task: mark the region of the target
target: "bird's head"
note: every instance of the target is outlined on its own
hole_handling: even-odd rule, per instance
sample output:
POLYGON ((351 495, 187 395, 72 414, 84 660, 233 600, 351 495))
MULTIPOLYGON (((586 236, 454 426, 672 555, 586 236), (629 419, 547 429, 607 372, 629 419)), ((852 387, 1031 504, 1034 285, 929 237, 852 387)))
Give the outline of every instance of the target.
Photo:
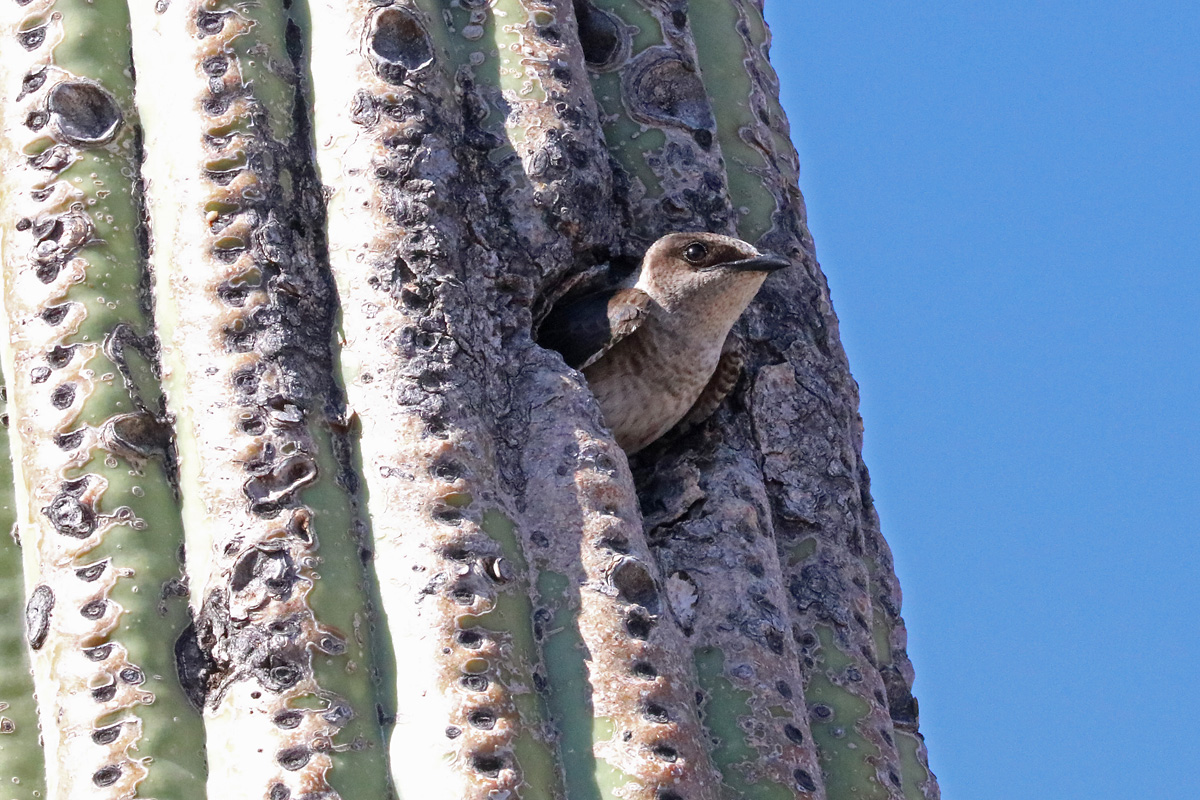
POLYGON ((660 238, 645 253, 635 287, 644 291, 661 307, 669 313, 694 311, 715 323, 731 325, 751 301, 769 273, 790 266, 787 259, 774 255, 761 253, 751 245, 736 238, 710 233, 674 233, 660 238))

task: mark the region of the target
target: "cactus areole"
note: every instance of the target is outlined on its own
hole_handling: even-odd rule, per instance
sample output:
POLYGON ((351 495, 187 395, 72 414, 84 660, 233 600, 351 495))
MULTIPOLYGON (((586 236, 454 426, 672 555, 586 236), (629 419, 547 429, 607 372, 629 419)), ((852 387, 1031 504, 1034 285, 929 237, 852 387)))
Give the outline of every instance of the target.
MULTIPOLYGON (((0 0, 0 250, 5 408, 0 476, 0 800, 112 798, 538 800, 931 800, 939 795, 918 727, 898 584, 869 494, 856 395, 797 187, 798 170, 757 0, 0 0), (759 272, 712 330, 701 376, 651 433, 619 444, 611 410, 538 330, 591 337, 573 302, 627 285, 652 242, 681 231, 743 247, 759 272)), ((657 319, 653 295, 625 309, 657 319)))

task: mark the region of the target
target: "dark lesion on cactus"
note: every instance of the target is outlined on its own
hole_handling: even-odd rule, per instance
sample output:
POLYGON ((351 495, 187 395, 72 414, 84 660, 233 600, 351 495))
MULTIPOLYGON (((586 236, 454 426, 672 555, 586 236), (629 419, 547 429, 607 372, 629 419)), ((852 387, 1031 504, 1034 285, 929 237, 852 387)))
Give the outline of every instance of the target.
POLYGON ((484 645, 485 638, 479 631, 472 629, 460 630, 456 635, 458 644, 468 649, 479 649, 484 645))
POLYGON ((32 71, 24 76, 22 80, 21 89, 15 99, 18 102, 27 96, 41 89, 47 78, 47 72, 45 67, 32 71))
POLYGON ((77 350, 77 345, 55 345, 48 350, 46 354, 46 361, 50 368, 56 370, 66 366, 70 361, 77 350))
POLYGON ((272 721, 275 726, 285 730, 295 729, 300 726, 303 719, 303 712, 293 709, 290 709, 278 712, 273 716, 272 721))
POLYGON ((104 767, 94 773, 92 777, 92 781, 94 785, 100 788, 108 787, 117 782, 122 774, 122 769, 119 765, 113 764, 104 767))
POLYGON ((92 689, 91 694, 94 701, 101 704, 107 703, 113 700, 116 695, 117 687, 114 681, 109 683, 92 689))
POLYGON ((474 770, 482 775, 489 777, 497 777, 502 769, 506 766, 504 758, 496 754, 477 754, 471 757, 471 765, 474 770))
POLYGON ((919 708, 917 699, 912 695, 911 688, 899 670, 890 665, 880 670, 887 693, 887 704, 893 723, 896 728, 913 733, 917 732, 919 725, 919 708))
POLYGON ((29 158, 29 165, 35 169, 58 174, 67 168, 75 160, 76 155, 72 148, 63 144, 57 144, 29 158))
POLYGON ((609 580, 617 592, 618 597, 626 602, 643 608, 651 614, 657 614, 659 607, 659 591, 652 575, 646 565, 631 557, 620 558, 610 575, 609 580))
POLYGON ((514 576, 513 569, 508 560, 500 557, 486 556, 481 562, 483 573, 490 581, 498 585, 503 585, 512 581, 514 576))
POLYGON ((245 396, 254 394, 258 386, 263 366, 260 362, 243 366, 234 371, 230 379, 232 387, 239 394, 245 396))
POLYGON ((250 503, 250 508, 252 512, 261 516, 273 516, 279 512, 283 506, 291 500, 298 491, 316 481, 318 472, 317 464, 312 457, 304 453, 298 453, 273 463, 264 465, 259 473, 253 475, 244 485, 244 492, 250 503))
POLYGON ((313 514, 308 508, 298 508, 293 510, 286 524, 285 533, 295 541, 305 545, 311 545, 315 540, 315 535, 313 529, 313 514))
POLYGON ((124 115, 115 97, 99 84, 81 79, 69 79, 56 84, 47 95, 47 107, 54 130, 63 141, 84 148, 101 146, 113 140, 124 123, 124 115))
POLYGON ((646 721, 657 724, 667 724, 671 722, 671 716, 668 710, 661 705, 653 702, 647 702, 642 705, 641 715, 646 721))
POLYGON ((450 507, 441 507, 433 509, 431 513, 432 518, 440 523, 457 527, 461 525, 464 519, 464 514, 461 509, 450 507))
POLYGON ((299 654, 272 652, 260 663, 255 666, 260 684, 265 688, 276 693, 282 693, 299 683, 304 676, 306 671, 300 662, 299 654))
POLYGON ((65 451, 71 451, 75 450, 82 445, 86 432, 83 428, 77 430, 65 433, 55 434, 54 439, 56 446, 65 451))
POLYGON ((200 38, 217 35, 223 30, 227 18, 232 12, 223 12, 201 11, 196 14, 195 23, 196 31, 200 38))
POLYGON ((145 682, 145 674, 141 669, 135 666, 129 666, 122 669, 118 672, 118 678, 124 683, 130 685, 139 685, 145 682))
POLYGON ((679 759, 679 754, 677 749, 668 744, 659 743, 652 746, 651 751, 655 757, 672 764, 679 759))
POLYGON ((145 411, 118 415, 109 419, 101 429, 100 439, 106 449, 113 454, 120 456, 135 465, 144 460, 165 455, 171 445, 171 428, 165 421, 145 411))
POLYGON ((120 736, 123 724, 119 723, 108 726, 92 731, 91 738, 95 744, 103 746, 109 745, 116 741, 120 736))
POLYGON ((463 607, 469 607, 474 604, 477 597, 476 593, 469 587, 461 585, 449 591, 449 595, 456 604, 463 607))
POLYGON ((44 111, 37 111, 31 111, 26 117, 24 123, 26 127, 33 131, 39 131, 49 122, 49 114, 44 111))
POLYGON ((658 676, 658 671, 651 663, 644 661, 639 661, 634 663, 631 669, 632 675, 640 679, 650 681, 655 680, 658 676))
POLYGON ((208 693, 210 677, 214 671, 214 663, 206 650, 201 646, 197 636, 197 630, 195 624, 189 624, 176 641, 174 647, 174 659, 177 678, 190 704, 198 711, 203 708, 208 693))
POLYGON ((52 217, 35 221, 27 228, 34 236, 35 242, 29 253, 30 261, 34 267, 36 276, 44 283, 50 283, 57 277, 61 269, 79 250, 92 241, 94 231, 90 218, 81 210, 73 209, 65 213, 52 217))
MULTIPOLYGON (((320 715, 323 720, 339 727, 344 726, 356 717, 354 710, 350 705, 342 701, 333 701, 329 707, 322 711, 320 715)), ((361 746, 366 746, 360 740, 350 744, 351 749, 357 749, 361 746)))
POLYGON ((40 25, 26 30, 20 31, 16 34, 17 42, 25 49, 31 51, 36 49, 42 45, 46 39, 47 29, 45 25, 40 25))
POLYGON ((64 410, 70 407, 74 402, 76 395, 76 385, 68 382, 60 385, 52 391, 50 399, 53 407, 60 410, 64 410))
POLYGON ((281 394, 277 394, 267 399, 264 404, 268 415, 273 422, 280 425, 297 425, 303 422, 305 418, 304 408, 295 400, 281 394))
POLYGON ((42 511, 58 534, 81 540, 92 535, 97 526, 97 516, 90 502, 81 497, 84 488, 74 488, 78 484, 71 482, 64 482, 60 491, 42 511))
POLYGON ((474 692, 486 692, 491 682, 486 676, 479 674, 467 674, 460 677, 459 681, 462 686, 469 691, 474 692))
POLYGON ((109 564, 109 560, 106 559, 99 562, 82 567, 75 570, 76 577, 85 582, 92 582, 99 578, 105 571, 109 564))
POLYGON ((813 792, 817 791, 817 784, 811 775, 804 769, 797 768, 793 772, 793 777, 798 788, 804 791, 813 792))
MULTIPOLYGON (((319 651, 327 655, 337 656, 344 655, 347 651, 347 644, 346 640, 330 631, 323 631, 316 639, 315 646, 319 651)), ((335 713, 336 709, 345 709, 347 706, 339 705, 325 715, 326 721, 334 721, 339 715, 335 713)))
POLYGON ((241 431, 246 434, 252 436, 259 436, 265 433, 267 428, 265 420, 260 416, 246 411, 239 421, 238 426, 241 431))
POLYGON ((254 585, 252 593, 264 595, 260 605, 265 605, 268 599, 284 600, 289 596, 299 575, 298 570, 289 552, 281 547, 272 547, 260 546, 251 548, 235 562, 230 579, 230 588, 233 593, 244 594, 254 585))
POLYGON ((83 651, 84 657, 93 662, 102 662, 108 659, 112 653, 113 647, 112 643, 107 643, 85 648, 83 651))
POLYGON ((36 277, 44 283, 48 284, 52 282, 57 278, 62 266, 61 262, 57 257, 42 263, 36 263, 35 273, 36 277))
MULTIPOLYGON (((219 705, 228 689, 239 682, 254 680, 263 691, 278 695, 291 689, 311 673, 310 654, 306 642, 307 625, 303 614, 293 613, 272 618, 265 626, 246 613, 270 603, 272 590, 290 589, 295 567, 271 557, 285 552, 282 548, 274 554, 262 552, 258 547, 244 565, 238 585, 245 583, 243 591, 230 595, 227 590, 217 589, 208 593, 193 625, 176 642, 176 666, 180 681, 191 703, 198 708, 219 705)), ((338 650, 337 634, 326 630, 322 632, 331 651, 338 650)))
POLYGON ((276 762, 287 771, 297 771, 306 765, 312 757, 312 751, 306 746, 300 745, 280 750, 276 755, 276 762))
POLYGON ((61 324, 68 314, 73 303, 63 303, 65 304, 53 305, 44 308, 40 313, 40 317, 47 325, 56 326, 61 324))
POLYGON ((625 617, 625 627, 627 632, 631 638, 642 641, 648 640, 653 629, 657 625, 657 620, 640 609, 636 608, 625 617))
POLYGON ((49 634, 51 618, 55 603, 55 596, 53 590, 44 583, 34 588, 27 603, 25 613, 26 632, 27 640, 31 649, 36 651, 43 646, 49 634))
POLYGON ((597 8, 586 0, 574 0, 574 10, 579 39, 587 67, 596 72, 612 71, 628 60, 632 45, 632 39, 626 25, 616 17, 603 10, 597 8))
POLYGON ((716 128, 707 93, 696 66, 685 61, 671 49, 666 47, 654 47, 643 51, 622 75, 625 100, 633 116, 641 121, 651 124, 680 126, 692 131, 703 130, 711 132, 716 128))
POLYGON ((80 615, 86 619, 91 620, 97 620, 103 617, 107 611, 108 607, 107 601, 103 599, 97 599, 87 603, 80 608, 80 615))
POLYGON ((367 47, 375 72, 385 81, 395 84, 402 83, 411 72, 419 71, 433 62, 434 58, 433 50, 424 25, 411 10, 392 6, 377 11, 372 18, 367 35, 367 47))
POLYGON ((498 718, 494 710, 485 708, 472 711, 468 716, 468 723, 473 727, 480 730, 491 730, 495 725, 498 718))
POLYGON ((201 67, 203 72, 210 77, 222 77, 228 70, 230 63, 228 56, 222 54, 218 54, 206 58, 202 63, 201 67))

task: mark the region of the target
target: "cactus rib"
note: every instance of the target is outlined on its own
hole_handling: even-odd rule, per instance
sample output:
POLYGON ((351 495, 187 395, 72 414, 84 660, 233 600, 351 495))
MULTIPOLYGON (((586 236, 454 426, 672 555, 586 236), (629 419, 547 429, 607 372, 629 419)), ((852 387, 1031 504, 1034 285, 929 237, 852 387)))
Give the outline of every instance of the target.
POLYGON ((643 495, 653 497, 644 521, 656 560, 665 574, 667 603, 688 637, 704 695, 703 722, 718 743, 712 755, 729 793, 745 798, 799 798, 825 800, 822 782, 813 747, 796 644, 792 635, 787 597, 774 542, 768 495, 757 466, 749 456, 749 438, 744 418, 722 415, 719 421, 723 434, 721 441, 702 441, 695 449, 709 467, 701 473, 695 466, 660 455, 641 474, 643 495))
POLYGON ((534 690, 532 641, 526 569, 491 517, 503 505, 486 417, 481 411, 489 381, 480 363, 489 348, 467 322, 444 315, 445 307, 467 307, 464 291, 488 291, 477 284, 495 267, 494 258, 474 243, 473 221, 486 219, 483 195, 462 178, 458 161, 463 123, 451 83, 455 63, 445 22, 434 3, 396 3, 383 7, 314 0, 307 5, 314 29, 330 33, 311 37, 311 71, 318 112, 313 122, 322 179, 336 188, 329 197, 328 241, 342 307, 339 363, 351 407, 365 409, 358 417, 366 483, 385 618, 398 658, 395 688, 399 710, 389 746, 393 778, 401 795, 482 798, 508 793, 526 798, 554 797, 557 778, 534 690), (461 377, 455 385, 443 381, 450 373, 461 377))
POLYGON ((171 487, 152 333, 142 302, 145 262, 137 192, 138 122, 133 110, 128 12, 120 0, 42 0, 4 9, 3 28, 3 189, 6 211, 2 224, 6 342, 3 358, 8 386, 19 525, 29 600, 27 611, 50 796, 98 792, 103 796, 199 797, 204 762, 200 718, 179 710, 187 706, 170 647, 188 625, 178 557, 182 537, 177 503, 171 487))
POLYGON ((660 580, 640 528, 636 498, 624 455, 583 407, 574 381, 530 354, 518 397, 539 412, 526 419, 524 521, 525 546, 538 570, 538 605, 546 610, 544 651, 555 721, 561 731, 569 797, 585 800, 715 798, 719 781, 706 753, 706 737, 697 719, 690 653, 659 592, 660 580), (588 676, 582 689, 576 689, 581 675, 588 676), (581 713, 590 704, 591 720, 581 713))
POLYGON ((644 245, 668 232, 697 230, 731 233, 733 222, 713 108, 701 78, 696 45, 688 26, 686 8, 678 4, 629 0, 577 0, 574 4, 580 37, 602 121, 606 144, 619 170, 615 180, 616 200, 624 212, 624 229, 644 245))
POLYGON ((918 729, 919 721, 918 704, 912 693, 914 670, 907 654, 907 630, 900 614, 901 594, 890 549, 880 531, 879 517, 869 494, 870 479, 865 466, 860 460, 860 481, 864 488, 864 530, 873 604, 872 623, 879 670, 885 690, 889 712, 892 719, 899 760, 902 788, 906 800, 940 800, 940 789, 930 768, 924 738, 918 729))
POLYGON ((292 58, 300 33, 281 3, 175 1, 134 17, 134 55, 139 74, 138 99, 146 130, 146 175, 159 329, 163 347, 168 405, 177 422, 187 555, 198 647, 205 657, 194 680, 203 703, 211 763, 209 795, 301 796, 314 792, 346 797, 386 797, 389 790, 374 686, 367 575, 363 568, 354 501, 338 481, 340 465, 334 449, 343 414, 331 376, 330 344, 333 298, 322 255, 321 204, 313 173, 301 84, 292 58))
POLYGON ((45 764, 40 741, 31 665, 25 637, 24 592, 19 536, 16 526, 16 508, 11 460, 9 456, 9 423, 6 392, 0 387, 0 549, 0 661, 4 666, 0 671, 0 783, 9 794, 8 800, 35 800, 45 794, 45 764))
POLYGON ((443 37, 457 66, 455 81, 468 112, 463 120, 476 148, 495 174, 493 208, 506 216, 515 250, 544 274, 560 275, 575 263, 577 254, 612 245, 616 220, 610 205, 612 179, 595 101, 588 80, 571 4, 549 0, 497 0, 491 3, 467 2, 451 8, 443 37))

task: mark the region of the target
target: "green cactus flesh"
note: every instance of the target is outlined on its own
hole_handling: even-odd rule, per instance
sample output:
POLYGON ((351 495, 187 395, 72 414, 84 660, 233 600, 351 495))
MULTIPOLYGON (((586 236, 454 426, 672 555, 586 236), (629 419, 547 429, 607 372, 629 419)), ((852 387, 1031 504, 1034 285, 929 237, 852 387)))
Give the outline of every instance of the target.
POLYGON ((567 577, 548 570, 539 572, 537 592, 539 605, 551 610, 542 647, 549 686, 547 694, 551 717, 559 733, 559 751, 566 779, 567 798, 583 800, 610 800, 619 796, 616 792, 631 780, 630 776, 593 753, 593 743, 611 740, 614 733, 612 723, 604 718, 591 716, 584 643, 568 601, 569 581, 567 577))
POLYGON ((6 101, 4 130, 9 151, 33 156, 27 164, 9 164, 2 179, 10 215, 3 221, 4 294, 9 346, 4 353, 5 372, 15 394, 12 409, 18 509, 30 602, 53 598, 36 660, 39 695, 57 699, 41 705, 51 793, 87 782, 102 790, 168 798, 200 797, 204 762, 202 727, 176 678, 172 644, 188 626, 178 554, 182 540, 178 509, 164 461, 167 441, 142 295, 145 268, 137 193, 138 123, 133 109, 128 16, 123 2, 61 0, 27 7, 28 20, 44 23, 43 40, 27 54, 4 45, 5 84, 23 87, 6 101), (69 696, 61 686, 90 686, 91 710, 85 695, 69 696), (46 122, 21 127, 43 113, 46 122))
POLYGON ((146 136, 145 165, 159 332, 165 354, 167 402, 177 421, 191 596, 199 637, 214 648, 204 704, 211 765, 208 792, 251 791, 273 794, 330 791, 345 797, 383 797, 389 790, 382 733, 378 722, 369 575, 363 568, 358 510, 342 484, 334 444, 336 416, 330 365, 330 299, 318 261, 319 201, 310 159, 311 142, 294 112, 302 90, 287 38, 292 21, 283 4, 176 2, 134 20, 135 55, 146 136), (181 101, 193 110, 187 117, 169 111, 181 101), (247 736, 260 741, 249 751, 238 744, 247 736))
MULTIPOLYGON (((20 547, 17 540, 15 499, 13 489, 12 463, 9 454, 9 422, 6 410, 0 410, 0 662, 4 666, 0 670, 0 784, 13 800, 36 800, 45 794, 45 765, 40 741, 31 665, 25 639, 24 591, 20 547)), ((0 387, 0 400, 5 391, 0 387)))
POLYGON ((755 749, 747 743, 745 734, 738 725, 738 720, 750 715, 749 692, 738 690, 724 675, 724 656, 718 648, 702 648, 695 651, 694 657, 699 684, 706 697, 704 722, 717 743, 714 747, 713 760, 728 787, 734 792, 734 796, 748 800, 787 800, 795 795, 790 789, 768 780, 750 782, 740 768, 752 766, 757 756, 755 749))
POLYGON ((764 184, 764 177, 770 170, 769 153, 754 145, 753 133, 763 124, 755 116, 752 104, 754 85, 744 61, 753 58, 753 48, 749 46, 737 47, 730 43, 745 44, 741 36, 730 34, 739 29, 739 9, 748 17, 759 17, 758 33, 762 33, 761 18, 750 3, 740 3, 735 0, 694 0, 689 7, 690 26, 695 36, 698 60, 710 95, 717 128, 717 137, 725 160, 729 194, 738 218, 737 224, 738 236, 754 243, 771 228, 777 204, 775 196, 764 184))
POLYGON ((851 666, 853 661, 836 647, 833 632, 825 626, 818 626, 817 635, 821 645, 817 667, 812 670, 805 688, 807 701, 814 710, 811 725, 825 780, 829 800, 847 800, 861 798, 872 800, 886 800, 890 794, 878 781, 873 763, 879 759, 878 748, 858 731, 859 723, 866 719, 871 710, 869 703, 829 678, 851 666))

